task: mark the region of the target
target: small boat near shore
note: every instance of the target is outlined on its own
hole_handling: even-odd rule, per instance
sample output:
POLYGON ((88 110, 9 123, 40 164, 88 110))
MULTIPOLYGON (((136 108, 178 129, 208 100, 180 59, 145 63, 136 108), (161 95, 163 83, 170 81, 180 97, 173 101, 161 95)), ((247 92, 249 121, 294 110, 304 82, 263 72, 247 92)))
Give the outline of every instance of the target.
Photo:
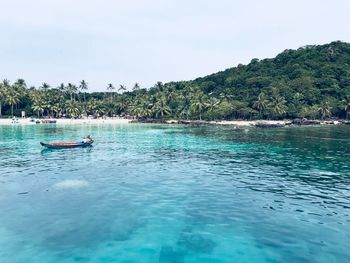
POLYGON ((54 142, 48 143, 40 142, 41 146, 48 148, 55 149, 72 148, 83 147, 87 147, 92 146, 92 145, 94 141, 90 136, 88 136, 84 138, 84 139, 73 142, 54 142))

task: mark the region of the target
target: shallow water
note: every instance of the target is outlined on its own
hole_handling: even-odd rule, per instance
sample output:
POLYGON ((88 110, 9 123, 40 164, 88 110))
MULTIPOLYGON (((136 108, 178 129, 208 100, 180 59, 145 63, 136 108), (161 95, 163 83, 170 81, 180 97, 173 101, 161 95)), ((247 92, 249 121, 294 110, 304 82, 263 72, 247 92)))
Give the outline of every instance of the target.
POLYGON ((316 127, 272 129, 234 129, 230 127, 193 127, 136 125, 91 125, 59 126, 51 125, 15 126, 0 126, 0 262, 260 262, 350 262, 350 127, 316 127), (42 150, 39 141, 59 141, 70 140, 90 133, 96 142, 92 148, 57 150, 42 150))

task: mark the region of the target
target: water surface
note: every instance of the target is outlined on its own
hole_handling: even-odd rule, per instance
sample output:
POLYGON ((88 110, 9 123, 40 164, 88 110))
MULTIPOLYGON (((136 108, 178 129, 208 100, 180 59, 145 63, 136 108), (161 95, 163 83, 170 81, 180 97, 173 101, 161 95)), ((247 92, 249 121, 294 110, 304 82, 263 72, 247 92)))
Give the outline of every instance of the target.
POLYGON ((231 127, 196 127, 136 125, 66 125, 0 126, 0 262, 227 262, 350 262, 350 127, 317 127, 270 129, 235 129, 231 127), (82 149, 42 150, 39 141, 61 141, 74 139, 91 133, 96 142, 94 147, 82 149))

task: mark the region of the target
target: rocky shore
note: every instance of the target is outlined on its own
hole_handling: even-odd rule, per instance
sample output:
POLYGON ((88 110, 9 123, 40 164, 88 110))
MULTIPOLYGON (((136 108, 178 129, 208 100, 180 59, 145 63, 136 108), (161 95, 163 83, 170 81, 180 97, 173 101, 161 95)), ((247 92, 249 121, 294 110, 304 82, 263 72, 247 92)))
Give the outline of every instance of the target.
POLYGON ((350 125, 350 121, 344 120, 311 120, 305 119, 283 120, 260 120, 248 121, 244 120, 224 121, 215 121, 193 120, 172 120, 150 119, 136 119, 131 121, 131 123, 144 123, 157 124, 155 123, 162 124, 179 124, 196 126, 207 125, 228 125, 249 127, 266 128, 278 128, 292 126, 306 126, 329 125, 350 125))

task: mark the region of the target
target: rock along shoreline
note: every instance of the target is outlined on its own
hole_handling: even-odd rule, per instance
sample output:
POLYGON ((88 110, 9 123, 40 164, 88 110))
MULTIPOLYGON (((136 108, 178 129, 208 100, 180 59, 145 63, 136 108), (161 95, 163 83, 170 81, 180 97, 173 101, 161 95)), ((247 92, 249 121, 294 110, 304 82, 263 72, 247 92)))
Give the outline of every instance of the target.
POLYGON ((305 119, 283 120, 259 120, 249 121, 243 120, 221 121, 215 121, 193 120, 171 120, 149 119, 135 119, 129 123, 138 123, 161 124, 178 124, 196 126, 213 125, 226 126, 233 125, 231 126, 246 127, 269 128, 279 128, 293 126, 309 126, 332 125, 350 125, 350 121, 344 120, 309 120, 305 119))

